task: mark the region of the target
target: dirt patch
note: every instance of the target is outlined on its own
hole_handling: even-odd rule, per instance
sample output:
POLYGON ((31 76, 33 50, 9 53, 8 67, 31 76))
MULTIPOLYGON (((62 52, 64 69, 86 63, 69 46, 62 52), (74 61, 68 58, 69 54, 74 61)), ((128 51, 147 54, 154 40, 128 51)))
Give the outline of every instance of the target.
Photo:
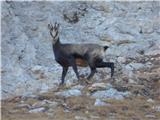
MULTIPOLYGON (((111 100, 106 99, 102 100, 108 104, 108 106, 94 106, 95 99, 87 96, 81 96, 79 97, 70 97, 66 99, 58 98, 54 99, 57 101, 61 101, 57 107, 53 109, 53 113, 49 111, 37 113, 30 113, 28 112, 28 108, 17 108, 17 105, 21 103, 20 102, 10 101, 2 101, 2 120, 52 120, 73 120, 77 119, 82 120, 84 119, 89 120, 97 120, 99 119, 104 120, 108 118, 115 120, 158 120, 160 117, 160 112, 158 112, 153 109, 155 105, 160 105, 160 103, 158 100, 153 102, 148 102, 146 97, 131 97, 124 100, 117 100, 109 99, 111 100)), ((29 99, 23 102, 23 104, 29 104, 31 105, 40 100, 36 100, 38 101, 29 99)), ((51 105, 49 109, 52 109, 51 105)))

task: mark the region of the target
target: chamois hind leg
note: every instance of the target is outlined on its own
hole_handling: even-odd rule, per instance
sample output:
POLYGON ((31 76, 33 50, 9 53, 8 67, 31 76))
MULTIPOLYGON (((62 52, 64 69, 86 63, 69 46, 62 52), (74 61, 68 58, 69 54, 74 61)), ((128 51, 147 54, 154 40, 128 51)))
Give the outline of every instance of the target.
POLYGON ((64 84, 64 80, 68 70, 68 67, 63 67, 62 76, 60 85, 63 85, 64 84))
POLYGON ((96 68, 94 67, 90 67, 91 71, 90 75, 86 78, 89 80, 93 77, 96 72, 96 68))
POLYGON ((102 62, 97 62, 96 65, 97 68, 102 68, 107 67, 111 68, 111 78, 113 76, 114 72, 114 63, 112 62, 106 62, 100 61, 102 62))
POLYGON ((88 61, 89 66, 91 70, 91 72, 87 78, 89 80, 93 77, 96 72, 96 67, 94 61, 93 57, 92 59, 91 57, 88 61))

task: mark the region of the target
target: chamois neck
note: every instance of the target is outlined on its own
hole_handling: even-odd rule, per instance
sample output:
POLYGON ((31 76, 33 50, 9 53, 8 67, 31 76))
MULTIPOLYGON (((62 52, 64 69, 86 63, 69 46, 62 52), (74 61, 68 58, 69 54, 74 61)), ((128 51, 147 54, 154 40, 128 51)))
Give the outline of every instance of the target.
POLYGON ((53 46, 59 46, 61 43, 59 38, 59 36, 57 40, 54 44, 53 42, 53 46))

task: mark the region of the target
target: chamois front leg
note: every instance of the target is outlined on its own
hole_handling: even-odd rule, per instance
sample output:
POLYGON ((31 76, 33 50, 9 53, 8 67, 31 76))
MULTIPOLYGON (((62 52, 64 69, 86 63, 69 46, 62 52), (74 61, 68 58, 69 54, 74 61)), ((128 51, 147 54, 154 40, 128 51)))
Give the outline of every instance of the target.
POLYGON ((64 84, 64 80, 68 70, 68 67, 63 67, 62 76, 60 85, 63 85, 64 84))

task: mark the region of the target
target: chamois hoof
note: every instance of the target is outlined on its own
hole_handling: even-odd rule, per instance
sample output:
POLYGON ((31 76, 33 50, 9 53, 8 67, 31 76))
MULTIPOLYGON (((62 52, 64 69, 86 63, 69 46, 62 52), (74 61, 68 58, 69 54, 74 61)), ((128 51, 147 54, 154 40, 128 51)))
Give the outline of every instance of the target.
POLYGON ((92 82, 88 80, 84 81, 87 83, 85 84, 92 84, 92 82))
POLYGON ((84 78, 85 84, 91 84, 93 82, 90 77, 89 80, 87 77, 85 80, 84 78))
POLYGON ((61 88, 65 86, 65 84, 64 83, 60 83, 59 86, 61 88))

